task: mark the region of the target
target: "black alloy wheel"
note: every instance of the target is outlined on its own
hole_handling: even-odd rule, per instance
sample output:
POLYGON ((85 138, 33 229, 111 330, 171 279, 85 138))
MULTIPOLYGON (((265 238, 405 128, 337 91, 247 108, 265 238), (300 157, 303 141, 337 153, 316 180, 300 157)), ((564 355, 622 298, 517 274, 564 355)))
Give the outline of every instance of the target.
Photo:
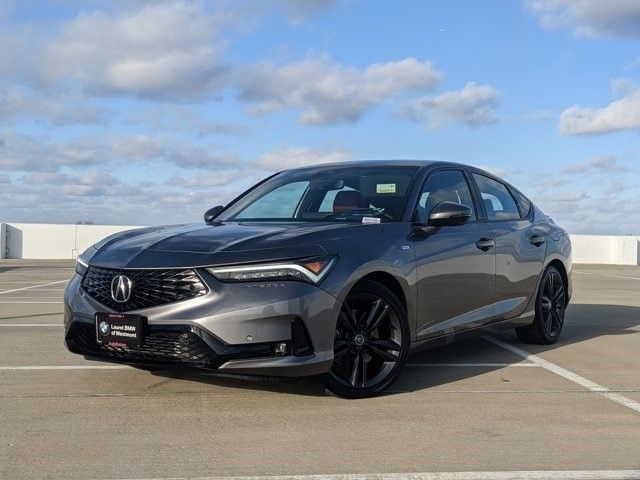
POLYGON ((375 282, 364 280, 357 284, 347 297, 340 312, 336 327, 334 341, 334 363, 330 372, 321 377, 324 385, 336 395, 348 398, 361 398, 374 395, 387 387, 396 380, 405 362, 409 347, 409 331, 406 311, 394 294, 383 286, 375 282))
POLYGON ((552 344, 558 339, 562 330, 564 323, 565 312, 567 304, 567 298, 565 282, 557 268, 551 266, 547 268, 542 277, 536 301, 534 322, 530 326, 516 328, 516 331, 520 339, 525 343, 544 344, 552 344))

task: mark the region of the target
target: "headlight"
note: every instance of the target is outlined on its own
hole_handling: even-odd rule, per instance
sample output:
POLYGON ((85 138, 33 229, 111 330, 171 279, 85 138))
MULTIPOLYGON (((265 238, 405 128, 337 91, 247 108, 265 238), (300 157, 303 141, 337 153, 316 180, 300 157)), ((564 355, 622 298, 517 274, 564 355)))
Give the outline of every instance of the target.
POLYGON ((218 279, 225 282, 241 282, 264 281, 301 281, 309 283, 318 284, 328 273, 336 261, 335 257, 321 257, 301 260, 264 264, 260 264, 225 267, 217 267, 207 268, 207 270, 218 279))
POLYGON ((87 270, 89 265, 89 261, 98 250, 92 246, 86 250, 76 258, 75 269, 76 273, 80 275, 80 276, 84 276, 87 270))

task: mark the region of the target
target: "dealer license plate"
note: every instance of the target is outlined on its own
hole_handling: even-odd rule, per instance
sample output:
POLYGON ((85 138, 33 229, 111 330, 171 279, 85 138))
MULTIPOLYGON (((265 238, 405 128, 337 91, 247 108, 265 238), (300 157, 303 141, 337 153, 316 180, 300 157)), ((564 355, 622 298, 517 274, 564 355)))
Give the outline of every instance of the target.
POLYGON ((95 321, 96 325, 96 341, 101 345, 117 348, 138 348, 143 344, 144 338, 144 329, 146 325, 146 318, 140 315, 128 314, 106 313, 96 313, 95 321))

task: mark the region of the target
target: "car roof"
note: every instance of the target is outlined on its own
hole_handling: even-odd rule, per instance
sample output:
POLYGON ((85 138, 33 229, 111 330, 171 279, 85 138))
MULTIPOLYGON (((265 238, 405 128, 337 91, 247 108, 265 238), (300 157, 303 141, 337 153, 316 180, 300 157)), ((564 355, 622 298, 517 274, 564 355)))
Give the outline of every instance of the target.
POLYGON ((470 168, 471 166, 458 163, 430 160, 402 159, 380 159, 378 160, 360 160, 319 164, 284 170, 286 171, 321 170, 328 169, 356 167, 382 167, 386 166, 411 167, 452 166, 470 168))
POLYGON ((480 167, 472 165, 454 162, 432 160, 410 159, 380 159, 376 160, 359 160, 318 164, 297 168, 282 170, 286 172, 305 171, 315 171, 319 172, 328 169, 334 169, 354 167, 381 167, 388 166, 428 168, 454 167, 466 169, 471 172, 476 172, 495 179, 506 184, 511 188, 522 194, 522 192, 511 184, 495 174, 480 167))

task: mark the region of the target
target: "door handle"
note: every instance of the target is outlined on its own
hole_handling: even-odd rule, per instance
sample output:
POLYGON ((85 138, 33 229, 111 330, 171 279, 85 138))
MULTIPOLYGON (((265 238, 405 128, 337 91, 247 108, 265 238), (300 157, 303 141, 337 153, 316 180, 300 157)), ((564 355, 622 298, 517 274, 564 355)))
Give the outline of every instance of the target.
POLYGON ((483 237, 483 238, 479 239, 476 243, 477 248, 485 252, 495 246, 495 243, 493 239, 483 237))
POLYGON ((538 247, 545 243, 546 239, 545 240, 545 236, 536 234, 533 235, 529 237, 529 242, 533 245, 537 247, 538 247))

